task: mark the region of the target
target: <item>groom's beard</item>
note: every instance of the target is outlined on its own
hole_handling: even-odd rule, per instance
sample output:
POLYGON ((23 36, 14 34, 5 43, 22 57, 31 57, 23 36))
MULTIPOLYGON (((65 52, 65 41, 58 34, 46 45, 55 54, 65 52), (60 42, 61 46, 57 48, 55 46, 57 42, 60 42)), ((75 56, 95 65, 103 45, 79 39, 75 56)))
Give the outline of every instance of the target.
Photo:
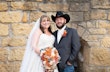
POLYGON ((56 25, 58 29, 62 29, 63 28, 65 24, 61 24, 63 25, 61 26, 56 25))

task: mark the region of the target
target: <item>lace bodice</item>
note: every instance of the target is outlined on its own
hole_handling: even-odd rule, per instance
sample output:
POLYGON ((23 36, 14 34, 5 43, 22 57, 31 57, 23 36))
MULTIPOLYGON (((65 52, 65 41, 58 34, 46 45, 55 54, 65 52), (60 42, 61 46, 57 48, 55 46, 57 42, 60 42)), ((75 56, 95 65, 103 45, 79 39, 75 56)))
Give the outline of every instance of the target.
POLYGON ((41 34, 39 41, 38 46, 40 49, 43 49, 47 47, 53 47, 54 41, 55 41, 55 37, 53 35, 49 35, 51 36, 45 34, 41 34))

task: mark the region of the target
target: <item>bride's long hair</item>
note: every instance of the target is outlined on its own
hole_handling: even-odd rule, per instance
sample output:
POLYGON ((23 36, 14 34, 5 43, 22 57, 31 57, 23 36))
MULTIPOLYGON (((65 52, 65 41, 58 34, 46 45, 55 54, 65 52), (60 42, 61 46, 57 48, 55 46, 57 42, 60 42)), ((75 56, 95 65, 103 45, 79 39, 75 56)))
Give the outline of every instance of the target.
MULTIPOLYGON (((50 18, 46 15, 42 15, 40 18, 40 28, 43 33, 44 33, 44 29, 41 25, 41 23, 42 19, 46 17, 48 21, 49 20, 50 22, 50 18)), ((49 32, 52 33, 51 26, 51 24, 48 29, 49 32)))

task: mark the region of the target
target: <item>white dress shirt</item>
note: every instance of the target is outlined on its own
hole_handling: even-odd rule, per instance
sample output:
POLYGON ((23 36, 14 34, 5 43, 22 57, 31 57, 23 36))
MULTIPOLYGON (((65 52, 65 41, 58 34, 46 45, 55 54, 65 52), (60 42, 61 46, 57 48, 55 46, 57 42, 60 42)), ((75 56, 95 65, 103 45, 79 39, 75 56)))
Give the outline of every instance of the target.
POLYGON ((59 43, 60 40, 63 34, 66 27, 66 24, 63 28, 58 30, 57 35, 57 42, 59 43))

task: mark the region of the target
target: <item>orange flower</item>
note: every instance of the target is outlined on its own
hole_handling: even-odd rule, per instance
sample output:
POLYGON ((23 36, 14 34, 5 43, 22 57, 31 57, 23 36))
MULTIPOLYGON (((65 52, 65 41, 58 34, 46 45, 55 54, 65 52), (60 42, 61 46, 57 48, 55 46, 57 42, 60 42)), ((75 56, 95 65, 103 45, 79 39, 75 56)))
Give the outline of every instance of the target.
POLYGON ((60 57, 58 52, 56 48, 52 47, 54 48, 49 47, 41 51, 41 55, 40 53, 41 59, 42 61, 45 69, 54 69, 56 66, 58 62, 59 64, 60 57))
POLYGON ((64 38, 67 34, 67 31, 65 30, 64 29, 63 36, 64 38))

